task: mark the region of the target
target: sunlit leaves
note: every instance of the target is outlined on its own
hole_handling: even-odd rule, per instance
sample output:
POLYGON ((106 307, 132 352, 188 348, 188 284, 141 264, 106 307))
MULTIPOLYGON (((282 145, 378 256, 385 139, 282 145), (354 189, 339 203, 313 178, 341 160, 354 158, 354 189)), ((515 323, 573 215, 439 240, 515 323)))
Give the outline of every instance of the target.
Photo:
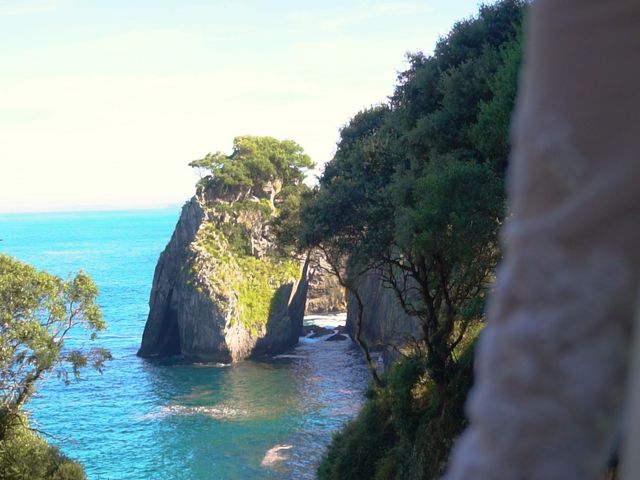
POLYGON ((189 165, 206 173, 208 176, 203 179, 204 183, 211 182, 228 186, 238 186, 259 189, 269 182, 279 184, 278 190, 288 186, 296 186, 302 183, 306 170, 315 166, 310 158, 296 142, 289 140, 280 141, 271 137, 247 136, 236 136, 233 145, 233 151, 229 156, 221 152, 210 153, 201 159, 192 161, 189 165))
POLYGON ((89 366, 101 370, 105 362, 111 355, 104 349, 76 349, 67 351, 64 344, 70 333, 87 331, 90 339, 95 338, 95 333, 106 328, 99 306, 95 303, 98 292, 97 288, 88 275, 82 271, 66 280, 41 271, 3 254, 0 258, 0 399, 2 408, 11 411, 17 411, 34 392, 37 382, 55 368, 64 379, 68 378, 67 365, 74 377, 78 377, 82 368, 89 366))

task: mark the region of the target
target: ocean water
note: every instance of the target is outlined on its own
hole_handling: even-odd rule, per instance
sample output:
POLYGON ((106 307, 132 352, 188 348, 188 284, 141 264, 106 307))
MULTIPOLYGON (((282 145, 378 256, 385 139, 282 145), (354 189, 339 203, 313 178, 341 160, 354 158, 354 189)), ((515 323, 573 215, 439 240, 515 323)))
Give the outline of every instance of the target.
MULTIPOLYGON (((369 378, 365 364, 357 347, 351 341, 339 342, 303 339, 293 351, 265 362, 248 361, 228 366, 210 365, 161 365, 136 357, 148 309, 148 299, 156 260, 168 241, 179 215, 178 207, 164 210, 0 215, 0 251, 63 277, 82 268, 91 275, 100 289, 99 301, 109 328, 99 336, 99 344, 111 350, 114 357, 102 375, 89 371, 80 382, 66 386, 53 377, 44 382, 28 406, 33 424, 53 436, 64 453, 83 463, 90 480, 145 479, 171 480, 248 479, 313 479, 318 461, 333 432, 357 413, 369 378)), ((314 320, 327 325, 339 322, 329 317, 314 320)))

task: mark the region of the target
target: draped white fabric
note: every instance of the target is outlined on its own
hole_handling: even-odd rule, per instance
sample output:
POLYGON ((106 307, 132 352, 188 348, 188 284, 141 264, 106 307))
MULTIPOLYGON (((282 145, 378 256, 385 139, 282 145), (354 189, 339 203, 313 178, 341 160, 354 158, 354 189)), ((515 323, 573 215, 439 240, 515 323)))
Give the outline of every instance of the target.
POLYGON ((626 389, 640 271, 640 0, 539 0, 533 5, 527 22, 525 60, 512 132, 513 148, 508 183, 510 217, 502 236, 506 256, 498 272, 496 289, 487 311, 487 326, 481 338, 476 361, 476 383, 467 406, 471 424, 454 448, 446 480, 591 480, 600 476, 620 428, 626 389))

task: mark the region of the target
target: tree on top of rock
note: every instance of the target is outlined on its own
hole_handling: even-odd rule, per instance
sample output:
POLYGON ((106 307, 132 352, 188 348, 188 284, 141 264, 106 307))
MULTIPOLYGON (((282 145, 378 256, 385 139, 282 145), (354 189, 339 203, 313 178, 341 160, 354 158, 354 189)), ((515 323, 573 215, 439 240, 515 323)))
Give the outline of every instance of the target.
POLYGON ((253 197, 262 198, 270 198, 272 205, 285 201, 288 195, 300 193, 305 175, 305 171, 313 167, 314 163, 299 144, 291 140, 278 140, 272 137, 264 137, 247 135, 235 137, 233 144, 233 152, 229 155, 219 152, 207 154, 204 158, 193 161, 188 165, 205 172, 205 176, 200 180, 199 185, 230 189, 237 193, 239 198, 253 197))

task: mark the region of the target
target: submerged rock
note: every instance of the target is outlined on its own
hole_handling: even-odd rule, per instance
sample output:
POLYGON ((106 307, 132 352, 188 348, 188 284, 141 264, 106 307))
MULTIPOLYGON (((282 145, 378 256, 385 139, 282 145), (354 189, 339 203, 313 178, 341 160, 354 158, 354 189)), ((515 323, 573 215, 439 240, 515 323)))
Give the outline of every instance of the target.
POLYGON ((310 338, 314 339, 333 334, 335 329, 318 326, 315 326, 315 325, 308 328, 311 330, 311 334, 309 338, 310 338))
POLYGON ((221 362, 226 363, 265 353, 279 353, 296 344, 301 333, 308 285, 308 263, 295 259, 282 259, 276 255, 268 220, 272 206, 268 200, 253 198, 238 202, 238 193, 230 191, 210 191, 202 188, 184 207, 171 239, 156 265, 150 299, 150 310, 138 355, 144 357, 182 356, 195 361, 221 362))
POLYGON ((335 334, 326 339, 326 341, 340 341, 347 340, 348 338, 348 337, 340 333, 335 333, 335 334))

